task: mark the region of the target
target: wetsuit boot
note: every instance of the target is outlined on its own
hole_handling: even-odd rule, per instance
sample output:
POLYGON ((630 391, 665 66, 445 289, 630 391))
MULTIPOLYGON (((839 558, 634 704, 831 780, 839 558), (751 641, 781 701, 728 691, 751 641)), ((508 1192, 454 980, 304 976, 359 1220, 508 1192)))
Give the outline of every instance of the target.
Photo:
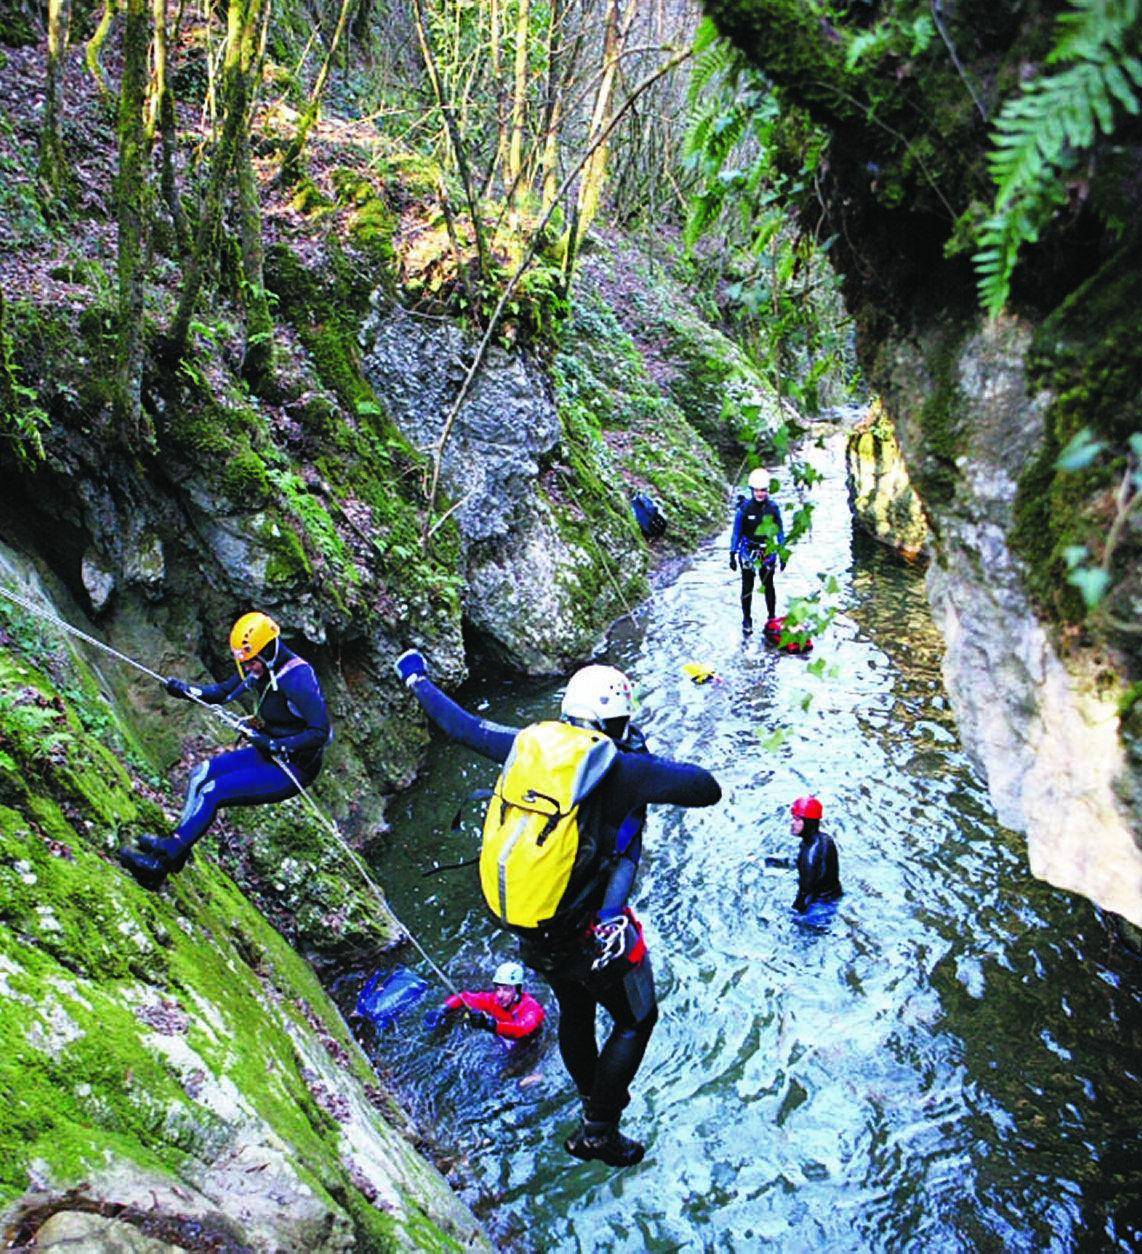
POLYGON ((172 854, 171 849, 171 838, 161 838, 151 833, 142 833, 138 840, 138 848, 146 853, 161 857, 167 861, 169 865, 168 873, 177 873, 181 871, 193 855, 193 844, 188 844, 172 854))
POLYGON ((598 1121, 584 1119, 580 1129, 564 1143, 568 1153, 583 1160, 597 1160, 616 1168, 631 1166, 641 1161, 645 1152, 644 1145, 622 1135, 618 1130, 618 1120, 598 1121))
POLYGON ((168 875, 181 870, 190 856, 191 847, 170 849, 171 842, 145 833, 139 840, 139 848, 124 847, 119 851, 118 859, 121 865, 130 872, 139 885, 151 891, 158 891, 163 885, 168 875))

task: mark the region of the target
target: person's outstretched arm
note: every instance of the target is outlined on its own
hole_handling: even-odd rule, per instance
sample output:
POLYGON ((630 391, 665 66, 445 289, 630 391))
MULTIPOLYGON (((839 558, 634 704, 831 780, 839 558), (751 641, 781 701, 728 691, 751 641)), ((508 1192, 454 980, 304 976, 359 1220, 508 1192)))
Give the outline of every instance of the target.
POLYGON ((634 755, 620 754, 612 767, 618 792, 629 802, 631 811, 646 804, 673 804, 689 807, 702 807, 715 804, 722 798, 721 788, 714 776, 704 768, 691 763, 680 762, 654 755, 634 755))
POLYGON ((501 763, 506 760, 517 733, 516 729, 475 717, 437 688, 428 677, 427 668, 422 655, 417 650, 409 650, 396 660, 394 667, 428 715, 447 736, 486 757, 501 763))

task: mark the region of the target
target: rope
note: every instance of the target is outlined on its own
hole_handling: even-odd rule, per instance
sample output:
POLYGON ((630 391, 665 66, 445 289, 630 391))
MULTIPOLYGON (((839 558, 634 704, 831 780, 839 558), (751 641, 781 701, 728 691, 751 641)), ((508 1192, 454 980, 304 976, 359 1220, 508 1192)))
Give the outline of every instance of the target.
MULTIPOLYGON (((328 817, 285 762, 275 755, 270 755, 273 762, 281 769, 320 823, 340 845, 380 905, 392 916, 407 938, 450 992, 455 993, 459 991, 445 973, 426 952, 412 933, 395 914, 360 855, 353 849, 332 819, 328 817)), ((67 633, 106 653, 160 683, 165 685, 165 677, 150 668, 67 622, 42 606, 0 586, 0 595, 67 633)), ((187 693, 188 698, 237 733, 248 738, 252 733, 250 727, 241 719, 191 693, 187 693)))

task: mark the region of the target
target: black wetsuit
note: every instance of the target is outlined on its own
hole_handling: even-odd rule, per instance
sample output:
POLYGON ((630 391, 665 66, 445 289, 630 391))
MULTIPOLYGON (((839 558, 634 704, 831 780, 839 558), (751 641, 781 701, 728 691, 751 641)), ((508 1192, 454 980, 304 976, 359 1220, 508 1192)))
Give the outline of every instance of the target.
POLYGON ((743 624, 751 624, 751 611, 755 577, 760 576, 769 620, 775 617, 776 603, 774 576, 778 558, 777 548, 784 543, 783 525, 779 508, 771 498, 759 501, 751 495, 739 503, 735 517, 730 546, 730 553, 737 556, 741 577, 741 603, 743 624), (771 538, 765 534, 764 521, 772 518, 776 532, 771 538))
MULTIPOLYGON (((703 807, 719 801, 722 791, 713 776, 703 768, 651 755, 635 731, 583 805, 579 820, 597 834, 598 860, 581 892, 571 891, 572 907, 561 906, 559 928, 518 931, 523 960, 547 980, 559 1004, 559 1044, 564 1064, 584 1099, 586 1118, 601 1122, 616 1121, 629 1100, 629 1085, 640 1064, 658 1015, 653 976, 648 955, 632 964, 620 959, 601 971, 591 970, 596 954, 587 929, 599 917, 609 918, 623 912, 641 855, 641 828, 646 806, 654 802, 703 807), (596 1010, 601 1005, 613 1017, 613 1029, 600 1052, 595 1037, 596 1010)), ((518 730, 474 717, 423 678, 411 689, 426 712, 448 736, 498 763, 507 760, 518 730)))
POLYGON ((839 878, 839 862, 836 846, 831 836, 819 829, 817 819, 804 819, 797 862, 799 889, 793 905, 793 909, 803 914, 814 902, 835 900, 843 894, 839 878))

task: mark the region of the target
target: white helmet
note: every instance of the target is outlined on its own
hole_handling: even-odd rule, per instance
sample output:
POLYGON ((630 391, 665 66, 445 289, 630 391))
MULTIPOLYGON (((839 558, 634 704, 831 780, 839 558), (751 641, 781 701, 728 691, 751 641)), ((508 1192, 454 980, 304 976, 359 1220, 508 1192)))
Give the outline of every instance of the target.
POLYGON ((493 983, 497 985, 510 985, 518 988, 522 986, 524 977, 522 965, 515 961, 505 961, 498 966, 493 977, 493 983))
POLYGON ((578 721, 605 731, 611 719, 630 720, 634 707, 633 690, 630 680, 618 669, 603 665, 589 665, 576 672, 568 682, 561 704, 561 713, 564 719, 578 721))
POLYGON ((770 482, 770 476, 768 471, 764 468, 758 467, 749 474, 748 481, 748 486, 751 490, 760 489, 769 490, 770 482))

